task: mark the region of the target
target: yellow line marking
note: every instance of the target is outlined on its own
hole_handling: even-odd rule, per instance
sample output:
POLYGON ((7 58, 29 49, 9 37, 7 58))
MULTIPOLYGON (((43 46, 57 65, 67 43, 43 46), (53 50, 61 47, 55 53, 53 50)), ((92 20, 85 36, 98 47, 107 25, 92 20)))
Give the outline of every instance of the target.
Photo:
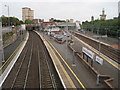
POLYGON ((67 72, 66 71, 62 64, 56 55, 54 50, 53 49, 51 45, 50 47, 50 43, 44 38, 42 36, 40 33, 36 32, 41 38, 43 40, 46 47, 52 59, 57 71, 60 76, 60 77, 62 82, 64 83, 66 83, 62 85, 68 85, 66 86, 68 87, 64 86, 64 88, 77 88, 76 87, 71 79, 71 78, 67 72), (64 82, 63 81, 62 79, 64 79, 64 82), (61 77, 61 76, 65 76, 63 77, 61 77), (58 70, 59 68, 59 72, 58 70), (61 70, 62 68, 62 72, 61 70), (66 79, 67 77, 67 81, 66 79), (68 83, 69 81, 69 85, 68 83), (60 73, 61 73, 61 74, 60 75, 60 73), (63 73, 65 74, 62 74, 63 73))
MULTIPOLYGON (((75 32, 78 34, 88 38, 94 41, 98 42, 100 41, 95 39, 93 38, 92 38, 83 34, 75 32)), ((106 45, 107 46, 111 46, 109 44, 102 42, 99 43, 101 43, 106 45)))
MULTIPOLYGON (((72 87, 68 87, 68 88, 76 88, 72 80, 71 79, 67 72, 65 70, 60 61, 59 60, 54 51, 52 50, 52 48, 49 46, 50 50, 52 52, 51 54, 52 54, 52 58, 54 58, 53 60, 55 61, 55 60, 58 60, 56 62, 58 62, 60 66, 62 68, 62 70, 66 76, 66 78, 69 78, 67 79, 71 85, 72 87), (56 58, 56 59, 55 58, 56 58), (54 60, 55 59, 55 60, 54 60)), ((67 83, 68 83, 68 82, 67 83)))
POLYGON ((5 60, 2 60, 2 62, 5 62, 5 60))
POLYGON ((50 44, 60 57, 65 64, 74 76, 77 80, 84 90, 86 90, 85 86, 84 86, 80 80, 73 71, 66 62, 61 55, 51 43, 47 40, 49 44, 50 44))
MULTIPOLYGON (((98 54, 99 55, 98 51, 93 48, 78 38, 79 37, 74 36, 75 38, 86 46, 94 52, 98 54)), ((106 58, 104 57, 106 56, 102 56, 104 55, 100 53, 100 56, 109 63, 113 66, 119 70, 120 70, 120 67, 119 66, 114 64, 106 58)))
MULTIPOLYGON (((97 42, 98 43, 104 44, 105 45, 110 47, 112 46, 108 44, 103 42, 90 37, 80 33, 75 32, 80 35, 88 38, 92 40, 97 42)), ((104 50, 108 52, 107 50, 102 48, 104 50)), ((116 55, 115 53, 116 57, 118 56, 116 55)), ((111 54, 113 54, 112 52, 111 54)))
POLYGON ((7 63, 7 62, 10 62, 14 58, 13 56, 15 56, 14 54, 16 54, 16 53, 22 44, 23 44, 24 40, 22 40, 22 42, 19 44, 19 46, 15 49, 15 51, 10 55, 10 57, 6 60, 6 62, 0 67, 0 70, 4 70, 7 67, 6 65, 10 63, 7 63), (12 57, 13 57, 13 58, 12 57), (12 58, 12 59, 11 58, 12 58), (5 66, 6 66, 6 67, 5 66), (3 68, 4 67, 4 68, 3 68), (2 68, 3 68, 3 69, 2 68))
POLYGON ((8 61, 13 60, 11 59, 12 57, 20 47, 22 45, 23 41, 20 43, 20 44, 10 56, 6 61, 0 68, 1 71, 2 69, 5 65, 6 65, 8 61))

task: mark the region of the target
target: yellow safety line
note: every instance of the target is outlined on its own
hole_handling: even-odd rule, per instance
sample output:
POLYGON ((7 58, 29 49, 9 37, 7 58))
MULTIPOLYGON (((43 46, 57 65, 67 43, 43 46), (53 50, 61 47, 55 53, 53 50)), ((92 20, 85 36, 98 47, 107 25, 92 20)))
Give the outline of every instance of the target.
POLYGON ((47 41, 53 48, 57 53, 65 64, 74 76, 77 80, 84 90, 86 90, 85 86, 84 86, 80 80, 73 71, 63 58, 61 55, 51 43, 47 40, 47 41))
POLYGON ((1 71, 2 69, 5 65, 6 65, 9 60, 11 60, 11 58, 20 47, 23 42, 23 40, 20 44, 10 56, 6 61, 0 68, 1 71))
POLYGON ((0 68, 0 70, 4 67, 9 60, 12 60, 10 59, 20 47, 24 41, 24 39, 15 50, 6 61, 0 68))
MULTIPOLYGON (((92 38, 83 34, 75 32, 78 34, 88 38, 94 41, 98 42, 100 41, 95 39, 93 38, 92 38)), ((102 42, 99 43, 101 43, 106 45, 107 46, 111 46, 109 44, 102 42)))
MULTIPOLYGON (((53 59, 55 56, 56 59, 63 71, 66 76, 66 79, 67 77, 70 84, 72 87, 72 88, 76 88, 73 82, 72 80, 71 82, 71 79, 67 72, 65 70, 58 58, 55 53, 52 49, 50 45, 49 48, 50 52, 52 52, 51 55, 53 59)), ((49 45, 48 42, 47 44, 49 45)))
MULTIPOLYGON (((74 36, 75 38, 86 46, 90 49, 99 55, 99 53, 93 48, 78 38, 79 37, 74 36), (93 49, 94 49, 95 50, 93 50, 93 49)), ((120 70, 120 67, 119 66, 114 64, 103 56, 103 55, 100 54, 101 57, 113 66, 119 70, 120 70)))

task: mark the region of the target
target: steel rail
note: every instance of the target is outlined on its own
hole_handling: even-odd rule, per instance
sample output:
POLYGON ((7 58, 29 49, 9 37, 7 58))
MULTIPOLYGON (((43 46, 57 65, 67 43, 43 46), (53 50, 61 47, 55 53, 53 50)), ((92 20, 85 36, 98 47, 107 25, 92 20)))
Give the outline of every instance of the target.
POLYGON ((41 74, 40 63, 40 59, 39 61, 40 56, 39 54, 40 54, 38 46, 37 45, 38 53, 38 67, 39 71, 38 69, 39 73, 39 84, 40 90, 42 88, 41 85, 41 74))
MULTIPOLYGON (((56 83, 52 74, 50 70, 50 69, 47 59, 45 52, 45 50, 42 50, 45 57, 45 61, 46 61, 49 73, 52 83, 53 87, 54 90, 56 90, 57 86, 56 88, 56 83)), ((42 49, 44 49, 43 45, 42 44, 42 49)))
MULTIPOLYGON (((30 46, 28 47, 27 48, 21 62, 17 72, 13 81, 12 85, 10 89, 14 88, 14 86, 16 82, 20 72, 22 68, 22 66, 24 63, 25 59, 27 55, 26 55, 28 51, 30 46)), ((27 46, 30 42, 25 45, 27 46)), ((29 40, 30 40, 30 39, 29 38, 29 40)))
POLYGON ((32 58, 33 46, 33 37, 32 39, 32 45, 30 57, 28 65, 27 72, 25 80, 24 89, 25 90, 27 83, 29 71, 30 66, 32 58))
POLYGON ((27 50, 26 50, 24 55, 22 59, 22 62, 21 62, 17 72, 14 79, 10 90, 14 87, 15 82, 21 69, 26 56, 26 54, 28 50, 28 47, 27 50))

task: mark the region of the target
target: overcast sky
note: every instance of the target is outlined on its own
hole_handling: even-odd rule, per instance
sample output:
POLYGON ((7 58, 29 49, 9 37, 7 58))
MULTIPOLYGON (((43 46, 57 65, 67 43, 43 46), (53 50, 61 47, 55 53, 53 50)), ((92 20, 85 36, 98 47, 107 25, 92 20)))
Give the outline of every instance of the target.
POLYGON ((10 11, 10 16, 14 16, 20 18, 18 19, 22 19, 22 8, 24 7, 28 7, 34 10, 35 16, 35 18, 39 18, 47 20, 51 18, 62 19, 73 19, 78 20, 82 22, 83 21, 90 20, 92 15, 93 17, 94 15, 95 19, 98 19, 100 14, 102 13, 102 9, 104 8, 107 15, 107 19, 112 19, 110 18, 117 17, 118 15, 118 1, 120 0, 25 0, 18 0, 20 1, 12 0, 4 0, 4 3, 2 0, 0 3, 0 15, 3 15, 7 16, 7 7, 3 6, 5 5, 9 5, 10 11))

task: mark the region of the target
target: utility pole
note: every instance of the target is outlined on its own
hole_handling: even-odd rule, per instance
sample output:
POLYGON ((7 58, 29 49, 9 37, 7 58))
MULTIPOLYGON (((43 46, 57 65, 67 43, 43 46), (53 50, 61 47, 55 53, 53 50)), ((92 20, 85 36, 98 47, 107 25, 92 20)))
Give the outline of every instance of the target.
POLYGON ((8 11, 8 26, 10 26, 10 22, 9 11, 9 6, 7 5, 4 6, 7 7, 8 11))
POLYGON ((99 31, 100 32, 99 30, 100 28, 99 26, 97 32, 99 43, 99 48, 98 46, 99 54, 100 56, 101 45, 100 38, 99 33, 100 35, 99 31))
MULTIPOLYGON (((4 57, 4 53, 3 44, 2 31, 2 20, 0 16, 0 66, 2 66, 2 63, 5 62, 4 57)), ((0 71, 0 73, 1 73, 1 72, 0 71)))
MULTIPOLYGON (((73 59, 72 66, 76 66, 75 63, 76 58, 75 55, 75 51, 73 49, 73 59)), ((76 32, 77 27, 74 27, 73 33, 73 37, 75 34, 75 30, 76 32)), ((73 47, 75 45, 74 41, 73 43, 73 47)), ((73 40, 72 39, 72 41, 73 41, 73 40)))

